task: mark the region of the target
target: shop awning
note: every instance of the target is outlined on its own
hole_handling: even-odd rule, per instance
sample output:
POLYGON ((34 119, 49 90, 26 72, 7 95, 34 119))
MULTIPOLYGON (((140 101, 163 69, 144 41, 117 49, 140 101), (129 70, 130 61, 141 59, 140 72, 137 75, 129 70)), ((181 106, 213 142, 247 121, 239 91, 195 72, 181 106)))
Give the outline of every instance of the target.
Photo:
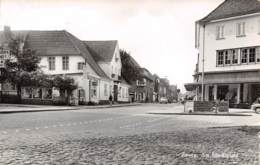
POLYGON ((187 83, 185 84, 184 85, 185 89, 188 91, 192 91, 196 89, 197 87, 201 85, 201 83, 187 83))
MULTIPOLYGON (((204 78, 204 82, 205 86, 207 84, 230 84, 249 83, 260 83, 260 71, 258 70, 251 70, 253 71, 249 71, 231 72, 221 72, 209 73, 205 73, 204 78)), ((191 91, 196 89, 196 87, 201 86, 201 80, 197 81, 199 82, 192 83, 188 83, 184 85, 187 91, 191 91)))

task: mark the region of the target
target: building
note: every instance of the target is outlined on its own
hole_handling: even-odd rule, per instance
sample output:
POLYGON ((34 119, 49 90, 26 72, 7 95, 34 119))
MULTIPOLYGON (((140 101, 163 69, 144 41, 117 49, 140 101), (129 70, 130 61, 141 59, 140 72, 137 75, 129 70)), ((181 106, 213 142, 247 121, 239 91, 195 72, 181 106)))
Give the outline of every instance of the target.
POLYGON ((196 98, 210 101, 217 100, 229 100, 230 106, 237 107, 245 107, 250 105, 260 94, 260 78, 259 74, 260 62, 260 0, 226 0, 214 10, 202 19, 196 22, 196 32, 195 45, 199 52, 196 72, 194 76, 194 83, 186 84, 185 86, 187 90, 195 90, 197 96, 196 98))
POLYGON ((163 97, 168 99, 169 101, 170 97, 170 87, 169 80, 166 78, 160 78, 159 81, 159 98, 162 98, 163 97))
MULTIPOLYGON (((24 39, 21 46, 26 45, 31 49, 36 51, 36 55, 40 57, 40 61, 39 66, 44 73, 48 75, 57 75, 68 76, 74 79, 78 85, 78 89, 73 92, 73 96, 77 98, 83 104, 90 102, 99 103, 103 101, 108 101, 110 93, 116 98, 120 98, 115 100, 116 101, 128 102, 128 87, 129 85, 124 82, 120 83, 119 79, 121 66, 120 56, 118 56, 118 42, 116 41, 112 48, 114 51, 112 55, 111 54, 110 48, 103 47, 103 53, 92 51, 91 46, 91 42, 89 42, 90 46, 88 46, 88 42, 84 42, 65 30, 59 31, 11 31, 9 27, 5 27, 4 31, 0 33, 0 40, 2 45, 8 44, 9 39, 13 37, 19 36, 24 39), (104 64, 97 59, 99 56, 111 58, 110 63, 104 64), (112 64, 117 59, 118 61, 116 65, 117 69, 116 72, 108 70, 106 67, 114 66, 112 64), (111 75, 116 73, 117 79, 111 75), (119 88, 121 92, 117 92, 119 88)), ((46 93, 39 96, 39 89, 29 90, 25 88, 23 90, 23 99, 28 99, 51 100, 55 97, 59 97, 60 93, 52 89, 44 89, 46 90, 40 93, 46 93)), ((10 92, 15 90, 15 88, 2 87, 10 84, 2 84, 1 92, 7 90, 10 92)), ((5 49, 1 54, 1 60, 9 54, 8 49, 5 49)), ((0 63, 4 63, 3 59, 0 63)))
POLYGON ((169 102, 177 102, 178 100, 178 92, 177 85, 170 85, 169 88, 169 102))
POLYGON ((98 65, 99 65, 112 82, 109 86, 105 84, 100 87, 102 87, 107 90, 109 90, 105 88, 109 88, 110 92, 106 95, 101 97, 103 100, 107 100, 109 96, 109 95, 113 95, 114 101, 119 102, 129 102, 129 89, 130 85, 124 80, 122 79, 121 74, 121 70, 122 66, 121 59, 119 51, 119 47, 118 42, 119 41, 113 40, 110 41, 84 41, 85 44, 89 51, 93 56, 98 65))
POLYGON ((154 94, 154 83, 152 74, 145 68, 140 68, 140 72, 141 78, 135 81, 137 82, 134 84, 135 88, 135 101, 140 102, 153 102, 154 94))

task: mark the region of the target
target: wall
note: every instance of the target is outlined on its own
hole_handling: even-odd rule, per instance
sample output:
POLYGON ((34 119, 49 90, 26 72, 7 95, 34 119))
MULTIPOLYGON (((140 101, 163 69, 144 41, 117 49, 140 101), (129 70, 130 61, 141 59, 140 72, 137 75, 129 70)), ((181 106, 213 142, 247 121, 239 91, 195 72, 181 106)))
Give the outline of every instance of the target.
POLYGON ((99 85, 100 91, 100 100, 109 100, 109 97, 112 92, 111 90, 110 92, 110 84, 112 84, 112 81, 107 80, 103 79, 104 80, 100 80, 100 87, 99 85), (105 83, 107 86, 107 95, 105 95, 105 83))
MULTIPOLYGON (((235 19, 207 24, 205 30, 205 67, 205 72, 216 71, 228 71, 232 70, 253 69, 259 69, 260 64, 248 64, 229 66, 220 67, 216 67, 216 50, 235 48, 247 47, 256 46, 260 46, 259 24, 260 16, 251 16, 251 17, 235 19), (245 22, 245 37, 236 37, 236 27, 238 22, 245 22), (224 25, 224 39, 216 40, 216 25, 224 25)), ((199 31, 200 36, 198 45, 199 43, 199 72, 202 72, 202 66, 203 44, 203 28, 204 27, 200 26, 200 33, 199 31)))
POLYGON ((107 75, 108 77, 112 78, 111 75, 113 74, 117 75, 112 79, 118 79, 118 76, 121 76, 121 70, 122 66, 120 56, 118 43, 117 46, 116 46, 114 54, 112 59, 111 62, 100 62, 98 63, 99 65, 102 69, 107 75), (117 62, 116 59, 116 58, 118 58, 117 62))
POLYGON ((130 101, 129 98, 129 85, 122 83, 121 82, 119 89, 121 90, 118 92, 121 92, 121 94, 119 94, 118 99, 119 102, 129 102, 130 101))
POLYGON ((59 74, 76 73, 80 73, 84 72, 82 70, 78 70, 78 62, 85 62, 85 59, 81 56, 69 56, 69 70, 63 70, 62 67, 62 56, 55 56, 55 70, 49 70, 48 56, 41 56, 41 60, 39 64, 39 65, 44 72, 44 73, 49 74, 59 74))

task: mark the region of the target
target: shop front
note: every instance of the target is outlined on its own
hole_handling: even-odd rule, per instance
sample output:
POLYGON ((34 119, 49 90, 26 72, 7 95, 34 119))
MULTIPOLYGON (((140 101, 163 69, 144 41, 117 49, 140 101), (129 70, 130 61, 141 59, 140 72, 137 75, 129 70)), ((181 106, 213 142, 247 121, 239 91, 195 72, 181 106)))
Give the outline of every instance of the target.
MULTIPOLYGON (((204 94, 203 96, 205 101, 213 101, 217 100, 222 101, 228 101, 230 107, 243 108, 249 108, 254 101, 255 101, 257 97, 260 97, 260 73, 257 69, 253 71, 230 72, 220 73, 206 73, 204 79, 204 94)), ((194 83, 186 84, 186 90, 194 90, 196 94, 195 100, 201 100, 202 94, 201 95, 202 89, 201 81, 194 83)))

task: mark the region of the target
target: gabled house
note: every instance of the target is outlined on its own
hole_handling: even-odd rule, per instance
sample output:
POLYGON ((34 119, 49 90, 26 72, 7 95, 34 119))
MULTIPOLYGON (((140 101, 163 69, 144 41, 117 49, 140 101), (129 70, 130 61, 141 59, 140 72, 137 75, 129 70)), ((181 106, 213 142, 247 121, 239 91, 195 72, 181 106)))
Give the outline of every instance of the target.
POLYGON ((119 51, 119 48, 118 41, 114 40, 109 40, 111 41, 84 41, 85 44, 87 48, 94 58, 96 62, 102 69, 106 74, 106 76, 110 78, 112 81, 109 86, 109 94, 107 97, 103 99, 107 99, 108 97, 110 95, 112 95, 115 102, 129 102, 129 89, 130 85, 124 80, 122 79, 121 74, 121 70, 122 66, 121 59, 119 51))
POLYGON ((199 52, 196 72, 194 76, 194 83, 185 84, 186 90, 194 90, 198 99, 210 101, 217 100, 222 100, 229 101, 231 107, 249 107, 252 102, 260 95, 260 79, 259 75, 260 59, 260 7, 260 0, 226 0, 214 10, 202 19, 197 21, 195 25, 196 34, 195 45, 199 52))
MULTIPOLYGON (((98 103, 102 101, 108 101, 109 95, 114 90, 109 87, 112 85, 112 87, 121 83, 120 77, 121 67, 120 59, 113 54, 110 63, 116 63, 117 71, 112 68, 111 75, 108 74, 108 70, 97 58, 99 54, 94 54, 92 50, 87 47, 85 43, 65 30, 59 31, 12 31, 6 26, 4 31, 0 32, 0 40, 2 45, 8 43, 8 37, 20 36, 25 40, 21 45, 25 45, 36 52, 36 55, 40 57, 40 61, 39 66, 44 73, 50 75, 59 75, 72 77, 78 85, 78 89, 73 92, 73 96, 83 103, 93 102, 98 103), (117 77, 112 76, 113 73, 117 73, 117 77)), ((28 99, 51 100, 55 97, 59 97, 59 92, 52 89, 48 89, 41 91, 43 89, 36 89, 33 92, 24 88, 23 93, 23 98, 28 99)), ((128 85, 122 82, 121 88, 124 92, 124 96, 119 98, 123 101, 128 101, 128 85)), ((16 91, 9 87, 7 88, 2 86, 7 84, 2 84, 0 90, 3 91, 16 91)), ((116 42, 115 46, 117 47, 114 51, 114 54, 118 54, 118 44, 116 42)), ((6 54, 0 54, 0 59, 6 58, 6 54)), ((109 50, 105 49, 104 54, 110 55, 109 50)), ((8 53, 8 49, 4 51, 8 53)))

